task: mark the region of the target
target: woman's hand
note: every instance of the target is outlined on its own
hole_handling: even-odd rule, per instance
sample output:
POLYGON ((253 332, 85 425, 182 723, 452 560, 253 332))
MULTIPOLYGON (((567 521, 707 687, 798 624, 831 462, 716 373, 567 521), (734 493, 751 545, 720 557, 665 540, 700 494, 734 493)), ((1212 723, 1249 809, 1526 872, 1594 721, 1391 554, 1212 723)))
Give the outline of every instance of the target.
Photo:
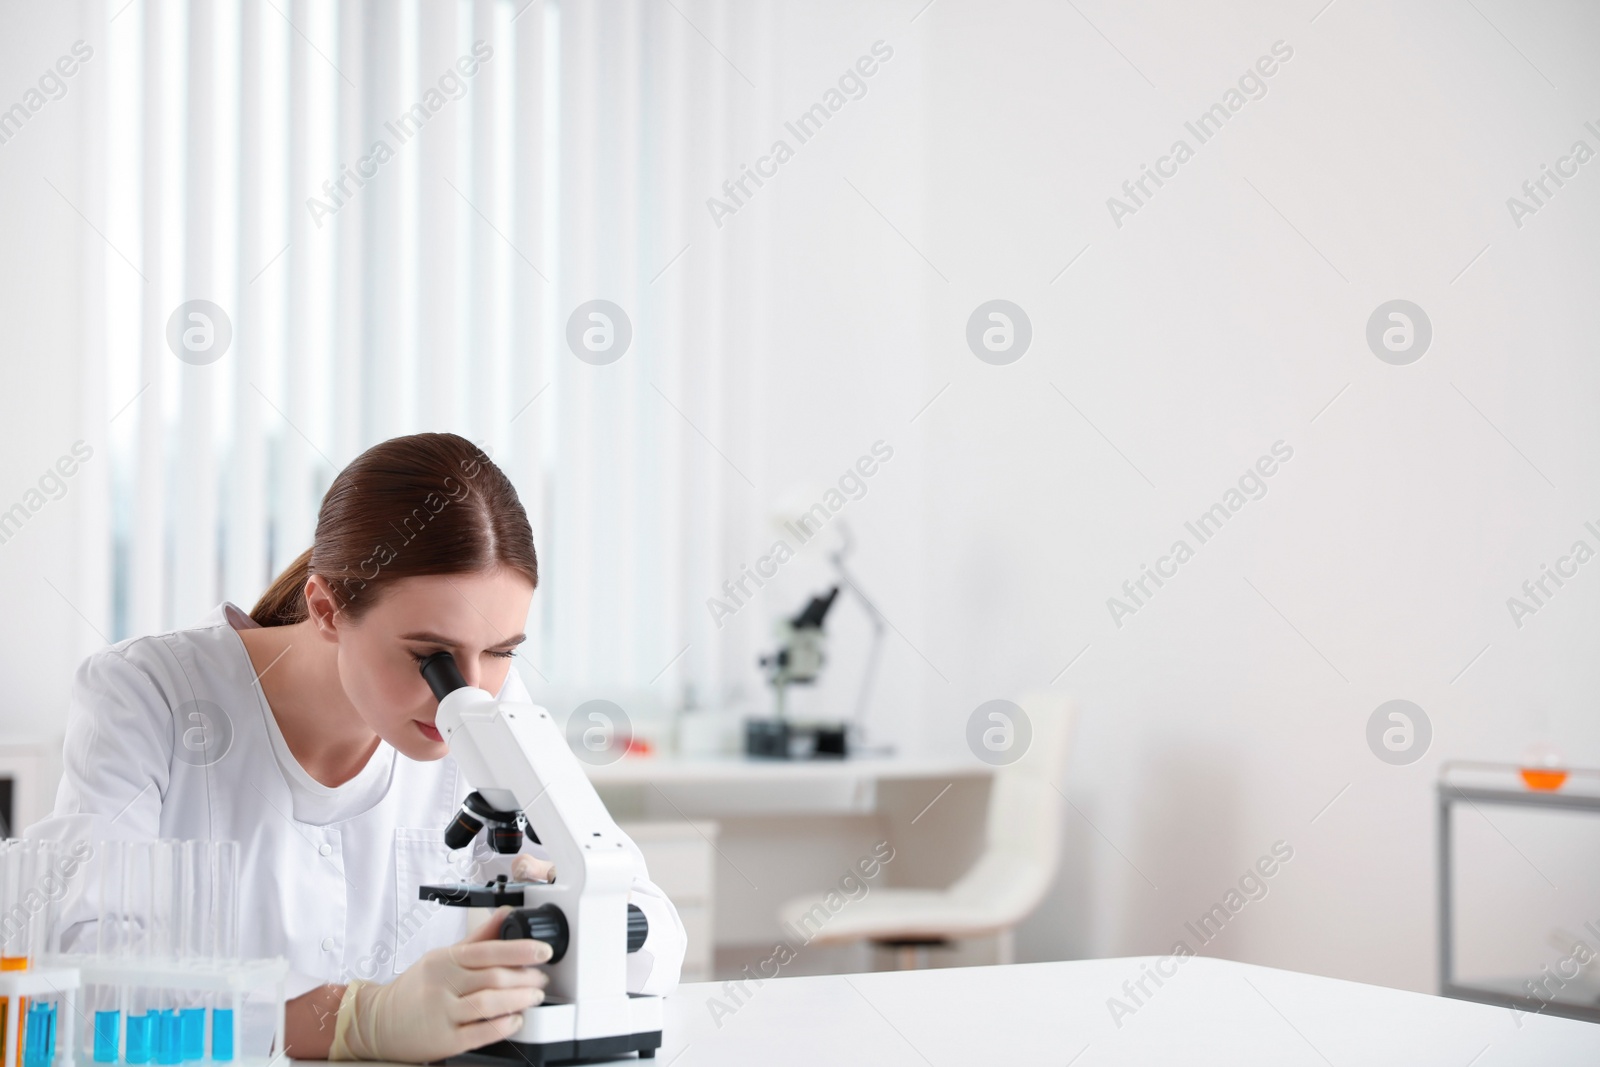
POLYGON ((544 860, 528 854, 519 854, 513 859, 512 876, 513 881, 538 882, 555 882, 555 867, 552 861, 544 860))
POLYGON ((515 1034, 522 1027, 522 1011, 542 1002, 548 975, 534 966, 550 960, 550 945, 529 939, 499 940, 499 930, 510 909, 503 906, 476 930, 457 944, 429 951, 387 985, 351 981, 342 1000, 329 1059, 359 1059, 422 1063, 457 1055, 515 1034))

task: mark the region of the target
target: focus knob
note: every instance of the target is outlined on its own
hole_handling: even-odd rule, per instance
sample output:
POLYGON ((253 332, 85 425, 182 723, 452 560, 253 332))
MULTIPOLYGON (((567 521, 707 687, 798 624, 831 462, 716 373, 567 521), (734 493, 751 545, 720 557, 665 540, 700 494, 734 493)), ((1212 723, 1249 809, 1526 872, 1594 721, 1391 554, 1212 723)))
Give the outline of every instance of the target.
MULTIPOLYGON (((526 939, 541 940, 551 946, 552 955, 548 963, 557 963, 565 956, 569 945, 570 931, 563 912, 555 904, 546 904, 533 908, 514 909, 501 924, 500 940, 526 939)), ((648 936, 648 919, 638 905, 628 904, 627 952, 632 953, 641 948, 648 936)))

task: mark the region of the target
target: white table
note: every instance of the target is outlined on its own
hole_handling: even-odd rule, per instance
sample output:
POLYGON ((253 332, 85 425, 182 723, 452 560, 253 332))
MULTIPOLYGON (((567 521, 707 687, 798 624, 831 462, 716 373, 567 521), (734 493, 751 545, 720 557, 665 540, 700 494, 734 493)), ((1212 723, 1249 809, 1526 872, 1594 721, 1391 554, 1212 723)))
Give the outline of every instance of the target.
POLYGON ((773 979, 754 987, 732 1015, 714 1019, 708 1005, 714 1000, 732 1006, 726 983, 683 985, 667 999, 665 1042, 654 1061, 629 1057, 612 1063, 666 1067, 983 1067, 1018 1064, 1058 1067, 1106 1067, 1110 1065, 1183 1065, 1187 1067, 1561 1067, 1600 1064, 1600 1025, 1222 960, 1190 957, 1158 988, 1146 981, 1153 994, 1117 1027, 1105 1002, 1157 964, 1157 957, 773 979))
POLYGON ((1148 972, 1156 957, 778 979, 750 989, 742 1006, 734 1007, 725 984, 682 985, 668 1000, 665 1043, 654 1062, 662 1067, 861 1064, 882 1067, 975 1067, 992 1063, 1087 1067, 1114 1064, 1345 1067, 1496 1067, 1600 1064, 1600 1026, 1374 986, 1207 958, 1185 959, 1159 989, 1146 978, 1151 995, 1117 1026, 1106 1004, 1114 995, 1132 1005, 1121 985, 1148 972), (735 1008, 718 1022, 708 1006, 714 1000, 735 1008))
POLYGON ((849 786, 856 805, 863 799, 870 810, 871 794, 863 798, 853 790, 878 783, 921 779, 946 781, 990 777, 995 769, 974 759, 960 760, 913 757, 869 757, 844 759, 772 760, 737 757, 682 758, 671 756, 627 757, 608 764, 584 767, 587 777, 601 790, 660 785, 694 788, 734 787, 742 791, 734 795, 744 802, 759 802, 767 791, 795 788, 794 796, 808 798, 808 810, 830 803, 829 787, 849 786))

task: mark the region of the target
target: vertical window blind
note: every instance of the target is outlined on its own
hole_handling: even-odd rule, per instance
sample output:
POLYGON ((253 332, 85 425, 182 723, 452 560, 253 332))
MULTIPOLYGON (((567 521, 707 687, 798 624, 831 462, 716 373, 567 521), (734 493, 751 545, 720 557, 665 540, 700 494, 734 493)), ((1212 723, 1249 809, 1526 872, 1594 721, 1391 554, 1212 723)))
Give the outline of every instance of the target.
POLYGON ((112 640, 194 624, 224 598, 248 608, 274 574, 310 544, 321 496, 340 467, 377 440, 423 430, 451 430, 479 442, 515 481, 534 526, 543 575, 523 659, 532 684, 654 686, 659 693, 720 674, 720 646, 707 638, 702 600, 725 576, 724 513, 753 504, 719 452, 745 448, 743 377, 728 366, 742 339, 716 325, 731 276, 758 285, 707 232, 699 190, 716 187, 728 124, 751 121, 751 105, 729 106, 730 67, 706 60, 704 34, 729 43, 770 32, 731 4, 577 3, 529 0, 107 0, 107 97, 95 110, 94 189, 108 247, 92 284, 105 309, 88 359, 103 388, 112 437, 109 499, 93 520, 107 586, 87 599, 112 640), (620 361, 599 367, 574 357, 566 338, 569 313, 592 298, 615 301, 631 319, 632 344, 620 361), (232 340, 214 361, 177 358, 168 334, 194 300, 220 307, 232 340))

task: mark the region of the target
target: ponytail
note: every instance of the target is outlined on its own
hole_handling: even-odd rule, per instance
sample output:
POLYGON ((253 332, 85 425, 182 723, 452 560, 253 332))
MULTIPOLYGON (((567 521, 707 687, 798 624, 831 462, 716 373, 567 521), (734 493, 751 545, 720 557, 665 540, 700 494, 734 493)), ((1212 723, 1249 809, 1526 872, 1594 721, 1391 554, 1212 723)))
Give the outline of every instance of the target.
POLYGON ((284 569, 262 595, 250 613, 251 618, 260 625, 266 627, 294 624, 304 620, 308 613, 304 593, 305 586, 309 576, 309 568, 312 550, 308 548, 284 569))

